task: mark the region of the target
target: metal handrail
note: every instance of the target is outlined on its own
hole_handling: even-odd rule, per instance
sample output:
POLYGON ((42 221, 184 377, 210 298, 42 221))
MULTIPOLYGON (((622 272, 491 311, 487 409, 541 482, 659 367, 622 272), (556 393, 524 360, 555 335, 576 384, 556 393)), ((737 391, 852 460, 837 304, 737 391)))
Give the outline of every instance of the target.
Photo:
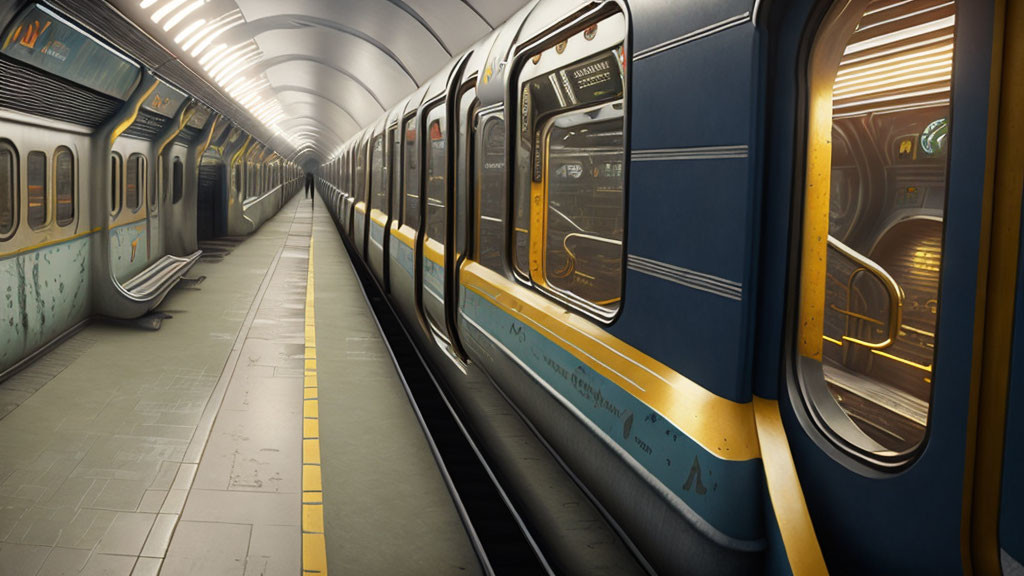
POLYGON ((833 236, 829 235, 827 241, 829 246, 857 264, 865 271, 873 275, 882 283, 888 294, 890 307, 888 322, 888 334, 885 340, 877 343, 869 342, 848 336, 844 334, 843 340, 874 350, 881 350, 892 346, 898 336, 902 320, 902 312, 905 296, 904 291, 890 274, 881 266, 859 252, 849 247, 833 236))

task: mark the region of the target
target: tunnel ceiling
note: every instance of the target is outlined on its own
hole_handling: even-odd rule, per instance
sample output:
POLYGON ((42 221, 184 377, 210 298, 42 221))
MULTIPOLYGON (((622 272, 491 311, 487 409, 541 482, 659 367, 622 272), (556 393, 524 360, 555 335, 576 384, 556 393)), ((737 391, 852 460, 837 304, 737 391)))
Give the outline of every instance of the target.
POLYGON ((160 42, 183 63, 251 113, 275 135, 271 147, 301 163, 322 162, 332 156, 347 139, 429 79, 450 60, 504 21, 530 0, 109 0, 119 11, 160 42))

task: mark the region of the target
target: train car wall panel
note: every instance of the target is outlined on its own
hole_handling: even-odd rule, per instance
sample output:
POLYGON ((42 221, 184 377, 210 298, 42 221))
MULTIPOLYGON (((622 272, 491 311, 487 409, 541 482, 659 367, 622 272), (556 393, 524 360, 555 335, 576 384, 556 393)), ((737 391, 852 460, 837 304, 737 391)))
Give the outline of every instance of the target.
POLYGON ((112 269, 115 276, 121 282, 127 281, 146 268, 150 263, 146 255, 149 251, 146 220, 142 219, 115 227, 110 230, 110 254, 112 269))
POLYGON ((608 331, 642 349, 717 394, 738 401, 750 400, 750 386, 745 377, 746 351, 744 293, 752 240, 752 183, 750 149, 755 47, 753 26, 745 19, 739 25, 715 28, 660 50, 634 50, 630 180, 626 298, 621 318, 608 331), (678 74, 687 76, 686 88, 679 90, 678 74), (658 301, 663 308, 647 304, 658 301))
MULTIPOLYGON (((980 247, 983 235, 981 194, 985 187, 987 145, 993 21, 993 5, 973 3, 957 12, 953 81, 954 91, 948 184, 940 297, 942 301, 936 347, 940 354, 935 365, 933 394, 931 399, 928 436, 921 452, 909 465, 897 472, 882 471, 855 461, 822 436, 808 417, 796 381, 789 380, 789 393, 780 398, 792 450, 821 547, 831 566, 842 566, 845 574, 876 573, 882 565, 887 573, 941 574, 960 570, 964 565, 961 530, 964 508, 968 418, 965 412, 971 404, 972 371, 980 247)), ((786 196, 793 194, 792 188, 773 191, 786 196)))
POLYGON ((749 401, 750 389, 744 377, 744 281, 749 235, 749 179, 746 159, 637 161, 635 150, 629 192, 629 230, 625 305, 620 318, 608 331, 636 346, 719 395, 738 401, 749 401))
POLYGON ((664 51, 646 55, 635 52, 632 63, 631 147, 634 153, 641 150, 681 150, 748 145, 752 134, 752 114, 754 109, 755 65, 756 46, 753 26, 748 23, 741 26, 732 27, 664 51), (685 83, 678 82, 680 77, 686 78, 685 83))
POLYGON ((0 257, 0 285, 4 294, 0 303, 3 313, 0 317, 0 374, 16 363, 85 319, 90 313, 90 250, 91 234, 84 234, 71 239, 13 255, 0 257))
MULTIPOLYGON (((1024 326, 1024 267, 1018 265, 1017 289, 1015 307, 1015 332, 1012 344, 1012 355, 1014 359, 1011 363, 1010 388, 1007 404, 1007 419, 1003 460, 1004 467, 1001 488, 1001 501, 999 519, 999 543, 1004 573, 1011 574, 1024 573, 1024 493, 1021 489, 1024 485, 1024 336, 1019 332, 1024 326)), ((1024 235, 1021 235, 1021 254, 1024 255, 1024 235)))
MULTIPOLYGON (((474 338, 493 339, 494 343, 516 358, 523 368, 538 384, 545 383, 627 453, 666 487, 684 501, 698 516, 724 535, 738 540, 757 541, 761 536, 758 488, 760 480, 760 463, 756 458, 728 459, 720 456, 732 452, 733 447, 704 447, 688 435, 687 423, 673 422, 625 388, 602 374, 615 370, 592 356, 582 360, 573 354, 573 345, 550 332, 537 330, 542 327, 530 320, 524 320, 525 314, 511 314, 475 286, 460 293, 466 300, 461 312, 474 338)), ((487 348, 487 342, 477 342, 487 348)), ((633 384, 638 392, 640 384, 633 384)), ((734 448, 740 454, 741 446, 734 448)))
POLYGON ((634 54, 670 49, 694 40, 712 35, 730 27, 747 24, 751 21, 756 2, 749 0, 726 0, 681 2, 669 0, 632 0, 629 2, 633 27, 633 46, 634 54))

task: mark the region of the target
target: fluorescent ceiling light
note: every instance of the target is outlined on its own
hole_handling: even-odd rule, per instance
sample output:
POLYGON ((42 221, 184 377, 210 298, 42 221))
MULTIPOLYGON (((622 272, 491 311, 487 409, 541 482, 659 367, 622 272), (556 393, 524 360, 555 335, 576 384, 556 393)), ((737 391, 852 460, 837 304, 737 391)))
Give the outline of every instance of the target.
POLYGON ((191 53, 192 57, 197 57, 201 53, 215 40, 225 32, 230 29, 245 22, 240 12, 236 11, 221 25, 214 31, 213 23, 205 33, 209 33, 209 36, 202 40, 191 53))
POLYGON ((164 31, 168 31, 172 29, 186 17, 193 12, 205 4, 209 0, 195 0, 180 10, 166 22, 163 28, 164 31))
POLYGON ((222 43, 212 48, 200 59, 199 63, 204 66, 213 58, 219 53, 224 50, 227 49, 227 45, 222 43))
POLYGON ((175 43, 181 45, 183 41, 189 38, 195 31, 206 23, 206 19, 199 19, 188 26, 177 35, 174 39, 175 43))
POLYGON ((151 20, 155 23, 159 24, 170 12, 176 9, 188 0, 170 0, 151 15, 151 20))

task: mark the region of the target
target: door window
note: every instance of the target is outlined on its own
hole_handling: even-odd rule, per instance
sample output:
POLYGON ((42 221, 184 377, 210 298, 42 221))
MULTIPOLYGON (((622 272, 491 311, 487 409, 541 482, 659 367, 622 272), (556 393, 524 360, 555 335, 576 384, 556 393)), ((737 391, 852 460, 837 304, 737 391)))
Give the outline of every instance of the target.
POLYGON ((624 112, 626 83, 624 61, 625 17, 619 12, 568 37, 561 43, 533 54, 520 71, 517 82, 519 95, 513 217, 512 260, 518 276, 548 294, 601 320, 610 321, 620 308, 623 276, 623 246, 625 219, 625 163, 624 112))
POLYGON ((813 50, 810 73, 811 93, 798 329, 801 387, 809 408, 823 431, 840 446, 878 463, 903 462, 923 441, 928 423, 935 352, 947 176, 955 2, 877 0, 860 4, 857 10, 834 8, 826 19, 813 50))
POLYGON ((56 221, 59 226, 66 226, 74 222, 76 197, 75 190, 76 185, 75 178, 74 155, 68 147, 59 147, 54 155, 55 192, 56 202, 56 221))
POLYGON ((425 229, 426 237, 434 240, 442 245, 445 245, 446 227, 447 153, 446 144, 447 132, 445 106, 443 102, 428 111, 426 115, 426 176, 425 187, 426 212, 425 229))
POLYGON ((29 226, 33 229, 39 229, 47 223, 47 174, 46 165, 47 161, 46 154, 40 151, 33 151, 28 154, 27 162, 28 209, 27 216, 29 226))

